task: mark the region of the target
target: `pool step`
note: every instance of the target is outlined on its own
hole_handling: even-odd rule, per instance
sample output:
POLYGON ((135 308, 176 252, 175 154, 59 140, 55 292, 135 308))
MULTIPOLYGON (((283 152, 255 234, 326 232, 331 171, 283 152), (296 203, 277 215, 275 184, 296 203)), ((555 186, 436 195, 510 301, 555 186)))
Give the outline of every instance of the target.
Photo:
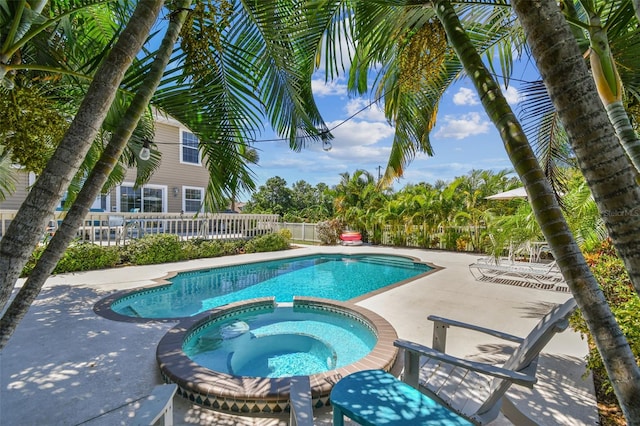
POLYGON ((407 268, 408 267, 414 267, 415 263, 409 260, 400 260, 370 256, 360 258, 357 260, 366 263, 370 263, 384 265, 388 266, 401 267, 407 268))
POLYGON ((136 317, 140 318, 142 316, 130 305, 123 309, 122 308, 122 312, 124 315, 136 317))

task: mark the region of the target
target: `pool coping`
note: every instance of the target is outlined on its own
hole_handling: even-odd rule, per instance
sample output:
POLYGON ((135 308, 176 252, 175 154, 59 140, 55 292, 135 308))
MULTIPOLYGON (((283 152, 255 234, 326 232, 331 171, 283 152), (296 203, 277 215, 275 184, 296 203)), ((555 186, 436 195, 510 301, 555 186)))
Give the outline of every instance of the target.
MULTIPOLYGON (((276 416, 286 415, 290 408, 290 395, 291 377, 281 378, 266 378, 237 376, 208 369, 192 361, 182 349, 185 338, 197 328, 220 317, 242 311, 277 306, 274 297, 266 297, 237 302, 219 307, 181 321, 165 334, 157 346, 156 357, 164 382, 178 384, 178 394, 206 408, 237 415, 276 416)), ((398 337, 396 331, 388 321, 374 312, 349 302, 341 302, 329 299, 306 297, 294 297, 293 306, 300 305, 335 311, 351 316, 367 324, 374 332, 378 339, 376 344, 370 353, 356 362, 343 367, 309 376, 313 407, 317 410, 330 407, 329 394, 334 384, 343 377, 354 372, 369 369, 382 369, 398 375, 402 366, 398 354, 398 349, 392 344, 398 337)))
MULTIPOLYGON (((116 301, 128 295, 144 290, 160 289, 173 283, 169 280, 179 274, 199 271, 205 269, 214 269, 222 267, 230 267, 264 262, 264 260, 257 259, 252 261, 229 264, 222 266, 215 266, 204 268, 192 268, 181 270, 175 270, 171 271, 159 278, 153 279, 154 283, 147 285, 125 290, 117 291, 103 298, 94 304, 93 309, 94 313, 104 318, 115 321, 134 323, 163 322, 180 322, 194 317, 179 317, 157 318, 134 317, 117 313, 111 309, 111 305, 116 301)), ((406 255, 395 255, 389 255, 409 259, 416 263, 422 264, 430 267, 430 270, 401 281, 386 286, 348 300, 345 302, 356 303, 387 291, 414 281, 418 279, 444 269, 443 267, 424 261, 417 257, 406 255)), ((369 255, 374 256, 380 254, 373 252, 358 252, 358 256, 369 255)), ((283 259, 309 256, 313 256, 314 254, 299 256, 300 255, 285 256, 277 259, 283 259)), ((353 256, 353 253, 340 252, 331 254, 349 256, 353 256)), ((234 302, 230 304, 221 306, 229 306, 238 302, 234 302)))

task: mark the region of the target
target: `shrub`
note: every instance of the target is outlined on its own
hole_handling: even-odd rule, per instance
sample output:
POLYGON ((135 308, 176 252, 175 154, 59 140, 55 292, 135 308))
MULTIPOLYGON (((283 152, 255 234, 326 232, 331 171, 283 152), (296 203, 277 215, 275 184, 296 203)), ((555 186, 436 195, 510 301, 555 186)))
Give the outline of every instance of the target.
POLYGON ((278 234, 279 234, 284 238, 287 240, 291 240, 292 236, 292 234, 291 230, 285 228, 278 230, 278 234))
MULTIPOLYGON (((88 242, 76 241, 69 246, 53 272, 54 274, 78 271, 112 268, 119 264, 146 265, 192 259, 224 256, 247 252, 247 253, 283 250, 288 248, 291 234, 289 230, 284 229, 278 232, 257 237, 247 241, 243 240, 216 240, 196 239, 183 242, 179 240, 178 235, 166 234, 155 234, 131 241, 127 247, 115 246, 101 246, 88 242)), ((30 274, 47 246, 36 247, 20 276, 25 277, 30 274)))
POLYGON ((220 240, 193 239, 183 243, 183 250, 185 259, 193 259, 217 257, 224 255, 224 243, 220 240))
POLYGON ((180 241, 177 235, 169 234, 152 234, 132 241, 127 247, 126 251, 130 262, 137 265, 145 265, 179 261, 187 258, 180 241))
POLYGON ((457 246, 457 241, 462 235, 459 231, 452 229, 447 229, 445 232, 444 238, 443 243, 444 241, 444 249, 449 250, 456 250, 457 246))
POLYGON ((462 235, 456 239, 456 250, 462 252, 467 251, 467 248, 470 242, 470 237, 466 235, 462 235))
POLYGON ((323 222, 319 222, 316 226, 317 234, 322 244, 327 245, 337 245, 339 242, 339 236, 344 228, 344 223, 337 219, 331 219, 333 220, 323 222))
MULTIPOLYGON (((121 249, 115 246, 105 247, 93 244, 89 242, 75 241, 71 243, 54 269, 53 274, 111 268, 115 266, 121 262, 121 249)), ((47 246, 43 245, 36 248, 24 268, 22 272, 21 276, 28 276, 35 266, 47 246)))
POLYGON ((264 252, 282 250, 289 248, 289 241, 282 233, 274 233, 258 237, 246 242, 244 246, 244 252, 249 253, 264 252))
MULTIPOLYGON (((607 239, 594 251, 587 253, 585 257, 602 289, 614 315, 622 331, 625 335, 638 362, 640 362, 640 298, 635 291, 622 262, 617 256, 611 242, 607 239)), ((577 314, 571 318, 571 326, 588 339, 590 349, 587 358, 587 367, 598 377, 602 379, 600 383, 601 391, 607 394, 612 394, 613 390, 609 381, 601 358, 595 346, 586 324, 581 315, 577 314)))
POLYGON ((245 240, 234 240, 232 241, 225 241, 222 246, 222 256, 232 255, 244 252, 245 240))

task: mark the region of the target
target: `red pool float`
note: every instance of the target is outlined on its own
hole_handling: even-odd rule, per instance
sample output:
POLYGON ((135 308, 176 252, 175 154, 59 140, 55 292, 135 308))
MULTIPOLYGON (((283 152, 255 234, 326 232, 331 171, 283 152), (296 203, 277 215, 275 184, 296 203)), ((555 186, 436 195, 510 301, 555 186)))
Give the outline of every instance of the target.
POLYGON ((343 244, 348 244, 357 245, 362 244, 362 238, 360 232, 352 231, 347 231, 342 233, 339 237, 343 244))

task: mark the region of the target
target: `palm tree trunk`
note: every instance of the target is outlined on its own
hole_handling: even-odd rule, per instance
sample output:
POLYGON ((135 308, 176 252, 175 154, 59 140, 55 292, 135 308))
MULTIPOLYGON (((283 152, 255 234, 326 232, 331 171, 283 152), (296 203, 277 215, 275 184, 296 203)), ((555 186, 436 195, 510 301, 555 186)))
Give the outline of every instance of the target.
POLYGON ((639 22, 640 24, 640 0, 632 0, 635 11, 635 12, 637 19, 639 22))
POLYGON ((618 137, 626 153, 638 172, 640 172, 640 139, 633 128, 628 115, 623 105, 622 101, 617 101, 605 105, 606 111, 618 137))
POLYGON ((73 240, 91 205, 100 192, 109 175, 116 164, 162 78, 187 15, 187 10, 192 0, 182 0, 176 7, 176 12, 172 17, 153 64, 142 85, 138 91, 96 165, 90 174, 58 230, 51 240, 28 278, 0 320, 0 350, 5 346, 20 321, 24 316, 69 244, 73 240))
POLYGON ((107 57, 98 70, 78 111, 68 130, 39 178, 21 206, 0 242, 0 312, 4 308, 11 294, 14 285, 34 248, 43 234, 46 224, 53 214, 56 206, 82 162, 108 111, 126 71, 145 41, 163 5, 163 0, 141 0, 137 5, 130 21, 107 57))
MULTIPOLYGON (((445 0, 436 0, 434 3, 437 15, 444 27, 449 40, 461 61, 467 74, 472 80, 487 113, 499 131, 512 164, 525 185, 535 216, 551 248, 561 270, 582 312, 599 349, 621 405, 630 424, 638 424, 640 417, 640 370, 636 364, 634 356, 581 252, 571 233, 553 192, 516 117, 477 53, 449 2, 445 0)), ((555 25, 532 12, 532 2, 515 0, 513 5, 522 9, 518 16, 528 14, 527 28, 535 28, 538 35, 546 35, 555 25)), ((557 6, 557 11, 568 33, 562 38, 555 37, 552 46, 556 45, 558 40, 574 40, 557 6)), ((556 59, 565 55, 556 55, 552 65, 562 64, 556 59)), ((563 73, 564 82, 576 82, 563 73)), ((547 76, 544 69, 539 65, 543 76, 547 76)))
POLYGON ((640 139, 634 130, 622 103, 622 82, 609 46, 607 31, 602 27, 600 18, 595 12, 590 18, 590 41, 592 46, 590 56, 591 71, 598 93, 621 144, 635 168, 640 172, 640 139))
MULTIPOLYGON (((566 129, 573 149, 586 180, 593 194, 609 233, 636 289, 640 294, 640 251, 637 240, 640 230, 640 215, 635 214, 640 196, 640 190, 635 180, 636 171, 629 162, 601 105, 598 101, 597 91, 564 18, 553 0, 543 0, 532 5, 530 1, 514 0, 512 4, 524 29, 534 57, 542 74, 551 98, 566 129)), ((634 359, 628 359, 628 348, 615 338, 606 323, 600 323, 599 317, 591 317, 591 308, 583 313, 602 357, 617 397, 629 425, 640 424, 640 372, 634 359)), ((586 293, 591 289, 582 286, 579 291, 586 293)))
POLYGON ((598 99, 595 87, 578 49, 568 33, 565 21, 560 22, 554 14, 557 9, 546 2, 530 11, 518 1, 519 14, 529 38, 529 44, 535 48, 534 53, 551 98, 566 129, 580 167, 593 194, 608 231, 619 254, 623 261, 636 290, 640 295, 640 246, 637 241, 640 230, 640 216, 636 210, 640 200, 640 189, 636 181, 636 172, 617 140, 613 128, 598 99), (532 13, 538 19, 560 25, 551 31, 542 30, 530 17, 532 13), (567 40, 558 44, 557 40, 567 40))

